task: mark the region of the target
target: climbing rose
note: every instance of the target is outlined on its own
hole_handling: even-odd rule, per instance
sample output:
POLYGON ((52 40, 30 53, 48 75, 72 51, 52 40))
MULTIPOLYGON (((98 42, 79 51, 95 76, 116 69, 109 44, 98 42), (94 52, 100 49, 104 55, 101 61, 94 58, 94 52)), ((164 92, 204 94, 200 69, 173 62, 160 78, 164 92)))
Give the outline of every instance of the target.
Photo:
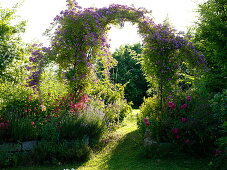
POLYGON ((183 104, 182 106, 181 104, 181 109, 183 109, 187 108, 187 104, 183 104))
POLYGON ((171 109, 175 109, 176 107, 175 103, 171 102, 168 102, 168 104, 171 109))
POLYGON ((148 125, 150 124, 148 119, 146 118, 144 118, 144 122, 146 126, 150 126, 148 125))

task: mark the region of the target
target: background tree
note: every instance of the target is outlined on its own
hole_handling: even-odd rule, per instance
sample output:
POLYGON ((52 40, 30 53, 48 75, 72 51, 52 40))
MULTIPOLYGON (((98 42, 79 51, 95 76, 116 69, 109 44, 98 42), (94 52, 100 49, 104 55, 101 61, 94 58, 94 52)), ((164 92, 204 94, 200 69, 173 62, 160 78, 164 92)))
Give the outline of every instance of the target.
POLYGON ((210 93, 211 92, 216 93, 222 91, 222 89, 226 88, 227 80, 227 56, 226 58, 227 44, 226 38, 227 32, 227 26, 226 28, 227 17, 226 13, 227 7, 227 2, 224 0, 208 0, 206 3, 200 4, 198 9, 199 17, 195 34, 195 42, 200 51, 202 51, 205 56, 208 63, 208 66, 210 69, 205 76, 205 85, 210 93))
POLYGON ((0 3, 0 78, 3 79, 8 78, 12 79, 13 77, 9 74, 7 74, 7 71, 9 64, 16 60, 21 60, 24 55, 25 51, 25 49, 24 45, 21 40, 21 34, 25 32, 25 28, 26 22, 23 20, 13 25, 13 21, 17 18, 19 17, 15 15, 18 5, 15 6, 11 9, 5 8, 7 9, 2 8, 0 3))
POLYGON ((137 44, 131 45, 124 45, 122 46, 113 53, 113 56, 118 62, 117 66, 112 69, 111 72, 111 79, 115 82, 113 83, 127 84, 125 88, 125 96, 128 102, 132 101, 134 103, 134 107, 136 107, 140 106, 143 101, 143 97, 146 96, 146 92, 148 89, 148 84, 145 79, 145 78, 141 69, 141 65, 140 64, 136 58, 140 57, 140 56, 142 52, 142 45, 138 43, 137 44))
POLYGON ((24 98, 30 91, 25 88, 25 83, 27 76, 27 71, 25 67, 28 60, 28 44, 23 43, 21 36, 25 32, 25 28, 26 22, 23 20, 17 19, 20 17, 15 14, 19 5, 15 5, 14 7, 10 8, 3 8, 0 3, 0 108, 5 105, 5 103, 11 100, 20 98, 24 98))

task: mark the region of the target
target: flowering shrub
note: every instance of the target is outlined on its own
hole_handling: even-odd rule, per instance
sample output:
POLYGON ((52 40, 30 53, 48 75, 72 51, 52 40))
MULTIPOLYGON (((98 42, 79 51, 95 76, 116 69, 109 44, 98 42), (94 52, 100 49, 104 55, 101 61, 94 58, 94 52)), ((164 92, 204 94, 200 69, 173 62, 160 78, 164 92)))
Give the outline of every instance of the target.
POLYGON ((141 107, 141 114, 138 118, 138 124, 141 130, 144 132, 148 130, 151 133, 150 138, 155 141, 159 143, 167 142, 170 143, 175 144, 177 148, 186 152, 194 153, 199 154, 204 154, 211 153, 215 146, 215 141, 221 133, 219 126, 219 120, 214 117, 207 100, 204 99, 205 96, 200 96, 201 94, 194 93, 193 96, 186 96, 185 99, 173 97, 168 98, 166 105, 165 114, 162 114, 156 110, 153 108, 158 108, 155 98, 151 99, 146 99, 144 103, 141 107), (198 104, 197 101, 202 102, 198 104), (160 115, 156 114, 160 113, 160 115))

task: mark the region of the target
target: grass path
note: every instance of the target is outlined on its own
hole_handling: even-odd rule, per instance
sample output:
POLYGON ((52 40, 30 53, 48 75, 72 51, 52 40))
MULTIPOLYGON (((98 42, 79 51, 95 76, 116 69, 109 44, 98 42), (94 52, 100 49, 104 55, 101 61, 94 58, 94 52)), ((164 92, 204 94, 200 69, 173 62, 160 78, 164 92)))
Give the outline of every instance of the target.
POLYGON ((136 115, 140 110, 133 110, 133 113, 127 117, 123 124, 123 126, 116 131, 113 135, 112 141, 104 148, 97 154, 92 156, 92 158, 87 162, 78 167, 74 167, 75 169, 80 170, 102 170, 106 169, 111 170, 192 170, 190 169, 199 170, 207 170, 207 163, 205 160, 197 158, 180 157, 172 158, 174 157, 159 159, 149 159, 145 158, 143 150, 142 137, 140 133, 138 133, 138 129, 136 123, 136 115))
POLYGON ((114 165, 116 161, 122 164, 125 161, 118 160, 118 158, 120 158, 125 155, 130 156, 128 155, 130 152, 134 153, 130 150, 133 149, 130 147, 136 147, 137 142, 136 141, 136 136, 131 136, 130 139, 130 144, 126 143, 125 144, 127 145, 123 145, 124 149, 119 148, 120 144, 122 144, 125 139, 128 138, 127 134, 132 134, 137 130, 136 121, 136 113, 138 113, 138 110, 134 110, 132 114, 127 117, 127 118, 123 123, 123 127, 120 128, 116 130, 111 138, 111 142, 96 155, 93 155, 91 159, 76 169, 81 170, 82 170, 111 169, 112 163, 114 165))
MULTIPOLYGON (((207 170, 207 161, 203 159, 198 158, 186 157, 171 157, 159 159, 149 159, 145 158, 143 150, 142 137, 137 128, 136 121, 136 115, 138 112, 138 110, 133 110, 132 114, 127 117, 123 123, 123 126, 116 130, 114 133, 110 134, 109 142, 102 150, 97 153, 94 153, 91 157, 91 159, 84 163, 80 164, 65 165, 52 167, 38 167, 28 168, 28 170, 65 170, 63 169, 72 170, 72 169, 79 170, 132 170, 192 170, 207 170)), ((22 168, 20 170, 26 170, 27 168, 22 168)), ((19 170, 20 168, 15 168, 15 169, 19 170)))

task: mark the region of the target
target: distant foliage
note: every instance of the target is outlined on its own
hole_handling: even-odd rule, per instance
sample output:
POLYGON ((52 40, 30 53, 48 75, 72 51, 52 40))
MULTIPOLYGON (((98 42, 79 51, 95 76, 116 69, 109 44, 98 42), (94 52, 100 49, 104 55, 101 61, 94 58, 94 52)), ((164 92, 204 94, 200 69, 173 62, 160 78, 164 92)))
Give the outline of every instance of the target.
POLYGON ((12 21, 19 17, 15 15, 16 11, 16 7, 13 9, 4 9, 0 6, 0 56, 0 78, 3 79, 3 78, 12 79, 11 75, 6 73, 7 66, 15 60, 21 59, 25 52, 25 49, 21 40, 21 34, 24 33, 25 29, 26 22, 23 20, 13 26, 12 21))
POLYGON ((142 50, 142 45, 140 44, 136 44, 134 45, 128 45, 122 46, 113 53, 113 58, 117 60, 117 65, 113 68, 110 70, 111 74, 111 78, 114 83, 126 84, 125 91, 125 96, 128 102, 132 101, 134 107, 139 107, 143 101, 143 97, 146 96, 146 92, 148 89, 148 83, 147 83, 144 75, 143 74, 140 63, 139 64, 138 58, 141 58, 142 50))
POLYGON ((227 69, 226 65, 227 61, 226 53, 227 49, 227 41, 226 37, 227 31, 226 27, 227 15, 226 10, 227 12, 227 4, 225 0, 208 0, 207 2, 200 4, 198 9, 199 19, 196 30, 194 42, 195 42, 197 48, 202 51, 206 58, 208 66, 210 70, 205 75, 204 82, 205 80, 205 86, 209 91, 210 93, 214 94, 221 91, 226 88, 227 80, 227 69))
POLYGON ((220 92, 214 95, 214 97, 210 100, 210 104, 213 111, 216 117, 217 116, 220 120, 227 121, 227 104, 226 106, 227 100, 227 90, 225 89, 224 89, 221 94, 220 92))

